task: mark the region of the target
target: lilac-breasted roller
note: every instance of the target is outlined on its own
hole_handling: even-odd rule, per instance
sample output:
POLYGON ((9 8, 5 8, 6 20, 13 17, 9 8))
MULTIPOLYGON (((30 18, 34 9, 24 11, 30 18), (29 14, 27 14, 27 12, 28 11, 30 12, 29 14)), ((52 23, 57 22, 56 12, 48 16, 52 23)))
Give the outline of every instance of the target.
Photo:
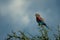
POLYGON ((36 20, 39 26, 42 25, 46 26, 48 29, 48 27, 41 16, 37 13, 34 15, 36 16, 36 20))

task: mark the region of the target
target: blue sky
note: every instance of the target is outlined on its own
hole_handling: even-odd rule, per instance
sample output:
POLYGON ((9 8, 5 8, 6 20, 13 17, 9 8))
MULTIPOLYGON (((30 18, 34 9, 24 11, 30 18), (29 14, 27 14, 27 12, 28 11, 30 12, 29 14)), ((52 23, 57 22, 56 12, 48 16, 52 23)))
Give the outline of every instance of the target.
POLYGON ((60 0, 0 0, 0 40, 4 40, 4 39, 7 35, 7 34, 11 32, 12 30, 18 32, 16 31, 20 30, 31 33, 32 34, 36 35, 39 33, 36 33, 38 29, 37 28, 37 24, 35 18, 35 13, 37 12, 41 13, 40 14, 44 19, 47 25, 52 29, 53 29, 54 34, 56 32, 55 28, 56 29, 58 24, 60 24, 60 17, 59 19, 60 15, 60 0))

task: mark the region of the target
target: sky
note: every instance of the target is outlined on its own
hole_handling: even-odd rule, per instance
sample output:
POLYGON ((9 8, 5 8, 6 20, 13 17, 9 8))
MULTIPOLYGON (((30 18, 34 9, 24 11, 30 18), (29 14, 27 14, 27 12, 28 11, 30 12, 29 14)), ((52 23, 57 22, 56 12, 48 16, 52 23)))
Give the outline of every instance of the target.
MULTIPOLYGON (((37 35, 38 34, 37 30, 38 32, 37 26, 38 28, 37 23, 35 19, 35 13, 38 12, 40 13, 38 14, 42 15, 40 16, 44 18, 45 22, 53 31, 52 32, 56 33, 56 29, 57 27, 60 23, 60 17, 59 19, 60 15, 60 0, 0 0, 0 40, 4 40, 8 33, 10 33, 12 30, 16 32, 20 30, 22 31, 31 33, 33 35, 37 35)), ((51 33, 50 32, 50 34, 51 34, 51 33)))

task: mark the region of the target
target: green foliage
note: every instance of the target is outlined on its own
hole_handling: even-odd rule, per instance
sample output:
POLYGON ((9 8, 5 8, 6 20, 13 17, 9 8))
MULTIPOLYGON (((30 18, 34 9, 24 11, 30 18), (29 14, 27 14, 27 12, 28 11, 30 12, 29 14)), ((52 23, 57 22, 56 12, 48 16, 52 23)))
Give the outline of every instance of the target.
MULTIPOLYGON (((23 40, 50 40, 50 37, 48 37, 48 33, 47 29, 43 26, 38 26, 42 29, 39 29, 39 32, 42 33, 38 36, 32 36, 29 32, 28 34, 33 38, 28 37, 24 32, 20 31, 19 30, 19 34, 18 36, 16 32, 12 32, 12 34, 8 34, 7 39, 5 40, 14 40, 12 39, 18 40, 16 39, 23 40)), ((57 34, 53 34, 55 38, 55 40, 60 40, 60 30, 58 25, 58 31, 57 29, 58 33, 58 36, 57 34)))

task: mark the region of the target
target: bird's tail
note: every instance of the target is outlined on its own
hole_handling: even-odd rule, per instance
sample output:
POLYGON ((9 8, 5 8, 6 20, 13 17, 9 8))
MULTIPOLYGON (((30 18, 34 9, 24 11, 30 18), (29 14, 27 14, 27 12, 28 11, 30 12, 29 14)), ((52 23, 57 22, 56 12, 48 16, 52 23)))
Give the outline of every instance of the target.
POLYGON ((46 28, 49 28, 47 29, 51 31, 53 30, 46 25, 46 28))
POLYGON ((47 23, 42 22, 43 25, 47 27, 45 28, 51 29, 45 24, 47 23))
POLYGON ((46 24, 46 28, 51 29, 47 26, 46 24))

